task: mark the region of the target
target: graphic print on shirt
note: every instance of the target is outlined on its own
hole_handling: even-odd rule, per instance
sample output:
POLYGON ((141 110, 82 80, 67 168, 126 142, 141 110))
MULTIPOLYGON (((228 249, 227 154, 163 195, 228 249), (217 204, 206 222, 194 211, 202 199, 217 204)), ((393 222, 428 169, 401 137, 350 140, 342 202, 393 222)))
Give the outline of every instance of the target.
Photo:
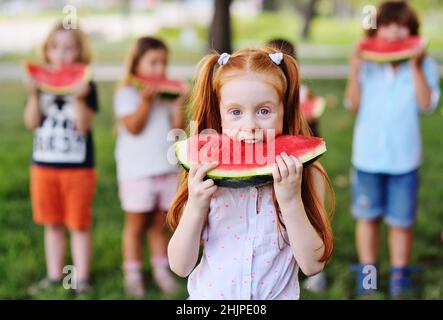
POLYGON ((42 93, 40 97, 40 102, 43 118, 41 126, 35 130, 34 136, 33 157, 34 161, 49 163, 80 163, 85 162, 87 145, 87 135, 79 132, 75 130, 75 124, 74 120, 75 112, 74 98, 70 95, 55 95, 42 93))

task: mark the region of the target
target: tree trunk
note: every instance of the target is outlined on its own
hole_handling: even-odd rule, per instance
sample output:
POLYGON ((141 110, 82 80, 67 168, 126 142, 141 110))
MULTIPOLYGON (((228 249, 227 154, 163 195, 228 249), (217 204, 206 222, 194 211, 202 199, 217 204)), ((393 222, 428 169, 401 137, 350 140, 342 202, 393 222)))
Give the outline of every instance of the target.
POLYGON ((263 6, 262 4, 263 10, 264 11, 270 11, 274 12, 277 11, 278 7, 278 5, 277 0, 263 0, 263 6))
POLYGON ((318 0, 309 0, 309 1, 306 6, 304 12, 304 23, 302 33, 302 39, 306 40, 307 39, 309 38, 310 32, 311 23, 315 15, 315 11, 318 0))
POLYGON ((209 50, 215 50, 220 53, 226 52, 230 54, 232 50, 231 41, 230 12, 230 7, 232 0, 214 0, 214 13, 212 22, 210 27, 209 34, 209 50))

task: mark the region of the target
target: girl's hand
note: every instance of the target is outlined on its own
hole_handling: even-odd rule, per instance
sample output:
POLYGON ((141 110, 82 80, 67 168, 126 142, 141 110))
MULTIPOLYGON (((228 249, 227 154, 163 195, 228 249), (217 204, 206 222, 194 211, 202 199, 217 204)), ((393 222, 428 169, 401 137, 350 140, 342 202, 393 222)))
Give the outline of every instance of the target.
POLYGON ((355 47, 352 51, 350 57, 349 64, 350 62, 351 73, 354 74, 358 74, 360 71, 361 64, 363 60, 361 56, 361 50, 357 47, 355 47))
POLYGON ((274 188, 278 202, 281 206, 284 203, 288 203, 295 200, 301 200, 301 187, 303 167, 302 163, 294 156, 290 156, 283 152, 276 157, 276 163, 274 166, 272 173, 274 181, 274 188))
POLYGON ((83 83, 78 85, 74 88, 73 94, 76 99, 81 100, 85 99, 89 92, 90 88, 89 84, 87 83, 83 83))
POLYGON ((212 179, 203 180, 206 175, 208 171, 218 166, 218 163, 210 163, 212 164, 193 165, 190 169, 188 179, 188 204, 191 204, 196 207, 196 209, 205 211, 209 209, 209 205, 211 197, 217 189, 217 187, 212 179))
POLYGON ((38 87, 37 82, 33 79, 34 78, 26 77, 24 81, 24 84, 27 92, 29 96, 36 97, 38 93, 38 87))
POLYGON ((147 101, 151 101, 157 96, 159 92, 157 88, 151 85, 145 85, 144 87, 140 89, 140 93, 142 97, 143 100, 147 101))
POLYGON ((412 63, 413 67, 417 68, 421 68, 423 60, 426 55, 426 47, 424 46, 418 47, 411 58, 412 63))

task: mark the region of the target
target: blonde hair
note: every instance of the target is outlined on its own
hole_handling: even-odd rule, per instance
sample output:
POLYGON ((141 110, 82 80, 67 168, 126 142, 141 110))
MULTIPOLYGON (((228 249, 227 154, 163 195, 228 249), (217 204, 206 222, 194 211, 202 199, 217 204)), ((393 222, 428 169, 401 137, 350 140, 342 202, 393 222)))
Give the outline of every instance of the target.
POLYGON ((41 55, 45 63, 50 63, 49 58, 47 53, 50 46, 56 33, 60 31, 70 32, 73 36, 77 45, 79 50, 79 54, 75 62, 76 63, 82 63, 87 64, 91 63, 92 57, 89 40, 86 34, 82 30, 78 28, 74 29, 66 29, 61 21, 60 21, 52 28, 42 45, 41 50, 41 55))
MULTIPOLYGON (((193 119, 197 124, 197 131, 190 134, 200 133, 204 129, 211 128, 222 134, 221 119, 219 107, 221 86, 237 74, 251 72, 269 75, 269 81, 274 87, 279 95, 284 107, 283 126, 282 134, 301 134, 307 136, 311 135, 308 124, 302 115, 299 106, 300 75, 298 65, 295 59, 288 54, 284 54, 283 60, 280 65, 276 65, 267 54, 277 52, 275 48, 267 47, 263 49, 244 49, 232 54, 227 64, 215 68, 220 55, 216 53, 209 54, 200 63, 200 74, 194 87, 192 96, 193 119)), ((315 163, 303 170, 302 185, 302 199, 309 221, 323 240, 324 248, 324 254, 319 261, 327 261, 331 256, 334 248, 332 230, 329 218, 333 215, 334 205, 334 196, 331 184, 327 175, 321 165, 315 163), (316 193, 313 180, 313 174, 314 170, 320 173, 326 182, 330 205, 327 209, 316 193), (329 217, 324 214, 324 212, 329 213, 329 217)), ((167 222, 173 229, 177 227, 188 197, 187 181, 188 173, 183 171, 181 184, 167 215, 167 222)), ((273 199, 278 222, 277 227, 280 233, 280 227, 286 228, 280 218, 278 204, 273 190, 273 199)))

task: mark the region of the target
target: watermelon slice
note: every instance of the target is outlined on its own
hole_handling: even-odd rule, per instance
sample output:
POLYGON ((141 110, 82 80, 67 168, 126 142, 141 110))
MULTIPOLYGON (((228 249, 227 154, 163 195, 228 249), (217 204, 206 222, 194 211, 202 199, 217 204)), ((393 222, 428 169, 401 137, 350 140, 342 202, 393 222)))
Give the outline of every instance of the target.
POLYGON ((275 156, 285 152, 289 155, 294 155, 306 166, 314 161, 324 153, 326 152, 326 146, 323 139, 315 137, 307 137, 300 135, 281 135, 272 140, 267 143, 249 143, 234 141, 224 134, 220 135, 216 134, 199 134, 176 143, 176 155, 180 164, 188 171, 192 164, 203 163, 208 163, 216 161, 220 164, 215 168, 207 173, 207 177, 211 178, 218 186, 237 188, 251 186, 256 186, 268 183, 272 180, 272 168, 275 161, 275 156))
POLYGON ((379 37, 370 37, 363 40, 358 44, 359 49, 361 50, 362 58, 366 60, 383 63, 388 62, 396 62, 406 60, 412 57, 414 53, 418 48, 426 45, 426 42, 420 36, 412 36, 402 41, 387 41, 379 37))
POLYGON ((300 102, 302 103, 299 105, 301 106, 301 110, 306 119, 310 120, 311 119, 318 119, 323 113, 325 111, 326 101, 323 97, 312 97, 300 102))
POLYGON ((58 68, 50 68, 46 66, 33 64, 28 62, 24 66, 26 74, 31 78, 35 80, 39 88, 44 91, 55 94, 66 94, 71 93, 79 84, 86 83, 91 79, 91 71, 89 66, 85 64, 79 64, 65 65, 58 68))
POLYGON ((178 96, 186 91, 186 85, 181 81, 149 76, 138 76, 132 75, 130 83, 138 88, 140 88, 147 84, 152 85, 156 87, 160 90, 160 98, 165 99, 176 99, 178 96))

